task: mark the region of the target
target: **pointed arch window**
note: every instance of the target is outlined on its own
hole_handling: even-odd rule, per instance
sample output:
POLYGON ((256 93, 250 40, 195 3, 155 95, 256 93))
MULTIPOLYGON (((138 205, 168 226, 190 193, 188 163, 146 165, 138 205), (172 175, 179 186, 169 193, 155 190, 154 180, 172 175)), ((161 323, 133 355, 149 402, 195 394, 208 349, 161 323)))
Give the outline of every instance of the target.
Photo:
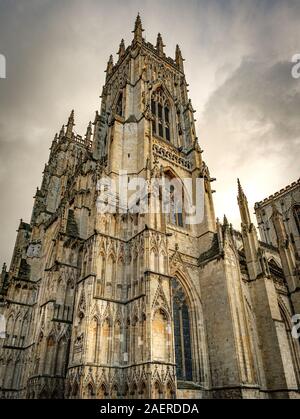
POLYGON ((159 88, 153 93, 151 102, 152 122, 152 128, 153 134, 162 138, 169 142, 171 141, 171 137, 170 114, 170 108, 168 100, 162 88, 159 88))
POLYGON ((176 198, 176 193, 175 189, 173 185, 171 185, 170 192, 170 213, 169 220, 171 224, 176 225, 180 227, 184 227, 183 218, 183 210, 182 205, 183 199, 183 197, 181 202, 177 201, 176 198))
POLYGON ((167 214, 167 222, 176 226, 185 227, 184 218, 184 189, 182 183, 179 178, 175 178, 170 172, 167 172, 165 176, 165 192, 163 198, 164 202, 163 203, 165 207, 164 210, 167 214))
POLYGON ((191 336, 190 319, 190 314, 185 293, 181 285, 175 277, 172 281, 172 298, 174 322, 174 335, 175 347, 176 369, 177 379, 183 381, 193 381, 192 366, 191 336))
POLYGON ((295 205, 293 209, 293 213, 295 220, 298 230, 298 231, 300 235, 300 205, 295 205))

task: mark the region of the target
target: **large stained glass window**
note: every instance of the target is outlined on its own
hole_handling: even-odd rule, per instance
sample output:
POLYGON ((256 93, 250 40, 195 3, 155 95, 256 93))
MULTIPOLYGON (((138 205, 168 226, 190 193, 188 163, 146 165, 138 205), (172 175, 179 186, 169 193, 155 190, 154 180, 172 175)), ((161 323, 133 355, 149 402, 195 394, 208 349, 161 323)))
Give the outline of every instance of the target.
POLYGON ((175 351, 177 375, 177 380, 188 381, 193 381, 192 366, 191 336, 190 321, 190 317, 189 310, 185 293, 181 285, 178 280, 174 278, 172 281, 173 303, 174 329, 175 351))

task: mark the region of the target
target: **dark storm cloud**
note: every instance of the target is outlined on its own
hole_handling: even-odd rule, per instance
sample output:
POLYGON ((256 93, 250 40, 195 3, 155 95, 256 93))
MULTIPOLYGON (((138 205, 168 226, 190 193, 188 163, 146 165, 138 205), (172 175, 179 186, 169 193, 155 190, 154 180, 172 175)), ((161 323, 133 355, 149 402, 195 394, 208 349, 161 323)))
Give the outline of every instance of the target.
POLYGON ((174 56, 175 46, 179 43, 186 59, 185 68, 194 107, 198 110, 198 135, 205 152, 205 159, 218 178, 216 199, 218 216, 225 212, 237 223, 235 179, 239 172, 252 201, 262 198, 298 177, 297 151, 299 147, 299 81, 290 78, 290 60, 293 54, 300 52, 300 2, 295 0, 245 0, 187 0, 159 0, 113 0, 109 2, 98 0, 0 0, 0 54, 5 54, 7 61, 7 79, 0 82, 0 262, 9 262, 19 218, 30 219, 35 188, 40 184, 42 172, 53 136, 66 121, 71 109, 75 108, 77 133, 83 134, 98 105, 108 56, 113 53, 115 57, 121 37, 125 38, 126 45, 131 42, 133 25, 137 12, 141 13, 147 41, 155 43, 157 33, 162 32, 167 55, 174 56))
MULTIPOLYGON (((231 77, 224 82, 211 96, 206 106, 204 118, 206 117, 212 122, 213 119, 224 119, 230 115, 234 117, 237 115, 247 123, 253 122, 257 128, 261 127, 264 132, 260 137, 254 136, 251 143, 255 151, 257 146, 267 146, 271 140, 274 147, 279 144, 287 148, 293 148, 297 145, 300 135, 300 120, 299 116, 300 102, 300 83, 291 76, 292 62, 279 62, 270 65, 265 62, 261 62, 254 59, 245 59, 231 77)), ((287 159, 290 155, 286 153, 287 159)))
POLYGON ((251 206, 256 201, 267 196, 266 189, 271 192, 288 183, 299 178, 300 122, 299 116, 300 102, 300 83, 291 77, 292 64, 288 62, 279 62, 271 64, 253 59, 245 59, 234 73, 211 95, 204 112, 201 127, 206 140, 213 139, 208 149, 208 155, 217 176, 222 179, 223 189, 217 198, 217 202, 224 212, 229 212, 233 218, 234 223, 238 225, 238 214, 237 207, 233 208, 235 191, 231 190, 235 183, 235 178, 239 176, 246 180, 246 186, 250 187, 249 195, 251 206), (224 197, 230 193, 232 200, 228 202, 224 197))

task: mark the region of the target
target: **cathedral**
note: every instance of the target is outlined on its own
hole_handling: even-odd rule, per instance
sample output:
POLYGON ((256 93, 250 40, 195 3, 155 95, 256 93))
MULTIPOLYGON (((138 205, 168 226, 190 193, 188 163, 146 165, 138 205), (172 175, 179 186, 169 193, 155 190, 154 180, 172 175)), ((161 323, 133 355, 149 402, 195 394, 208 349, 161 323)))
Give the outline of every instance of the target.
POLYGON ((203 159, 203 153, 196 132, 193 106, 189 97, 181 49, 176 47, 175 58, 166 57, 162 36, 158 34, 156 46, 146 41, 140 15, 136 20, 131 44, 120 43, 117 62, 109 59, 99 109, 83 137, 74 133, 75 117, 73 110, 67 123, 54 138, 40 187, 36 191, 30 223, 20 222, 10 267, 3 266, 0 281, 0 312, 6 323, 5 334, 0 340, 0 397, 4 399, 181 399, 300 398, 300 341, 293 336, 293 316, 300 312, 300 260, 287 232, 281 211, 274 203, 270 205, 276 243, 261 242, 251 218, 246 195, 239 181, 237 191, 241 220, 241 231, 236 231, 228 221, 215 219, 213 196, 213 179, 203 159), (178 208, 179 198, 171 188, 168 211, 162 211, 162 188, 154 188, 152 180, 157 178, 183 184, 182 192, 192 203, 201 195, 202 216, 191 222, 187 208, 178 208), (122 187, 114 194, 108 184, 103 188, 102 178, 119 184, 123 177, 127 183, 143 179, 146 189, 142 197, 126 206, 121 198, 122 187), (138 211, 142 201, 148 203, 148 211, 138 211), (102 211, 103 205, 116 209, 102 211), (193 189, 185 188, 189 180, 193 189))

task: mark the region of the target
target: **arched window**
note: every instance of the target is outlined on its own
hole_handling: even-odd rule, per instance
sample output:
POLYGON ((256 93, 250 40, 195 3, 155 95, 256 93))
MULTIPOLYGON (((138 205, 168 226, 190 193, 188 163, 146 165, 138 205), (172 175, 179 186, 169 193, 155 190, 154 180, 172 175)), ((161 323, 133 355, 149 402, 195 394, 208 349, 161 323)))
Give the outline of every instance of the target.
POLYGON ((166 172, 165 178, 164 180, 165 184, 164 188, 163 199, 164 212, 167 213, 167 222, 180 227, 184 227, 184 213, 183 215, 184 207, 184 190, 183 185, 180 179, 174 176, 172 172, 166 172))
POLYGON ((56 376, 60 376, 61 377, 65 375, 66 369, 66 365, 67 357, 66 355, 68 342, 65 336, 60 339, 60 340, 57 347, 56 358, 54 372, 56 376))
POLYGON ((191 341, 190 316, 185 293, 182 288, 182 287, 175 277, 172 281, 172 288, 173 296, 172 301, 173 305, 174 327, 175 353, 177 369, 176 370, 178 380, 187 381, 193 381, 192 366, 191 341))
POLYGON ((171 185, 170 192, 170 213, 169 222, 172 224, 182 227, 184 226, 183 219, 183 198, 181 202, 178 202, 180 201, 176 199, 176 194, 175 189, 173 185, 171 185))
POLYGON ((153 134, 158 136, 168 141, 172 140, 171 139, 170 120, 170 110, 168 101, 166 96, 164 93, 162 88, 158 88, 152 95, 151 106, 151 110, 153 119, 152 120, 152 128, 153 134))
POLYGON ((300 205, 295 205, 293 209, 293 213, 295 220, 298 230, 298 231, 300 235, 300 205))

